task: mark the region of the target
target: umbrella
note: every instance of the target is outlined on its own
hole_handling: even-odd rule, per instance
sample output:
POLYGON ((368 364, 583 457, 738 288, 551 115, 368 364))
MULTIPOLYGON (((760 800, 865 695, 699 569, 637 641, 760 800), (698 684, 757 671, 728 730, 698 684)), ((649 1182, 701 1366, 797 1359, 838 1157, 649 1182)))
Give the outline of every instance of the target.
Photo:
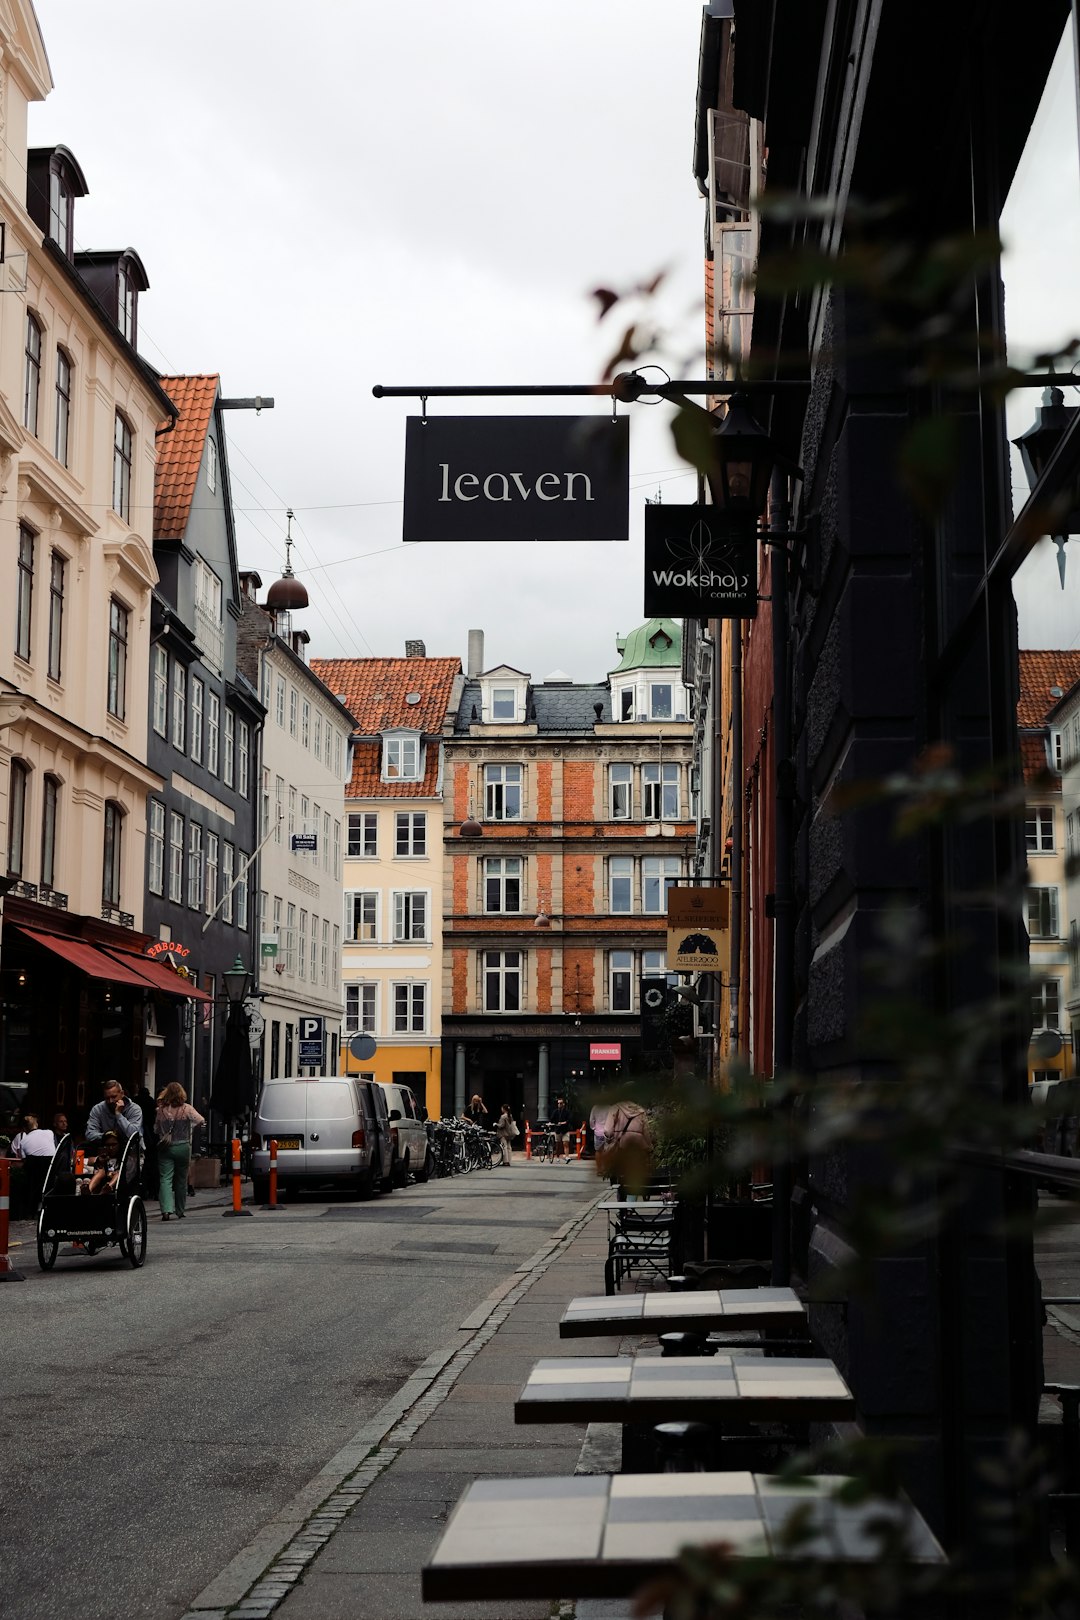
POLYGON ((224 1041, 214 1077, 210 1106, 227 1120, 238 1119, 254 1107, 255 1092, 250 1043, 245 1019, 230 1013, 226 1026, 224 1041))

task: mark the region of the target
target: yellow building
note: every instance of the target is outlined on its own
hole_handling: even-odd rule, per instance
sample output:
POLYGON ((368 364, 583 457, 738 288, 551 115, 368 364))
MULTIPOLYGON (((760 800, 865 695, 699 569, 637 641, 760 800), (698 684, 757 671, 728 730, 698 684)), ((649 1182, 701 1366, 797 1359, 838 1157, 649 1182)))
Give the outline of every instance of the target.
POLYGON ((435 1118, 441 1111, 441 999, 443 850, 442 835, 443 737, 455 713, 463 681, 458 658, 428 658, 421 642, 410 642, 406 658, 312 660, 312 668, 349 709, 355 720, 352 776, 346 789, 345 900, 342 965, 345 1018, 342 1040, 341 1072, 370 1075, 382 1083, 407 1083, 435 1118), (349 1053, 353 1036, 369 1036, 375 1051, 360 1059, 349 1053))

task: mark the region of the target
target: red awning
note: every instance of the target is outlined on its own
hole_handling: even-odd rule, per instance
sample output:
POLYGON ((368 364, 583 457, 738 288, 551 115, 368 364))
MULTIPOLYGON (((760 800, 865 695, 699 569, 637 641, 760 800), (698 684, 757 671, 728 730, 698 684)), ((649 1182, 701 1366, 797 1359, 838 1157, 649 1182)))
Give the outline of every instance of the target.
POLYGON ((208 1002, 213 999, 207 992, 202 990, 167 966, 148 957, 110 947, 102 952, 118 963, 126 973, 130 969, 152 987, 167 994, 208 1002))
POLYGON ((99 980, 133 985, 141 989, 147 987, 145 978, 98 948, 81 939, 58 935, 22 926, 18 931, 33 942, 70 963, 86 975, 99 980))

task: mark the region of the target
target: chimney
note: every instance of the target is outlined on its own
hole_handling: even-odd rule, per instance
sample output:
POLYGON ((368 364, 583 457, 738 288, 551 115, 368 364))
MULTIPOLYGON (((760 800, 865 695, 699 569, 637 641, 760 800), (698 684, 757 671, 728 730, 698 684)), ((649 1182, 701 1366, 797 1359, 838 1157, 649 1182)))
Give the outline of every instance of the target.
POLYGON ((476 678, 482 673, 484 658, 484 633, 482 629, 470 629, 468 633, 468 649, 467 674, 469 678, 476 678))
POLYGON ((423 640, 415 639, 407 639, 405 643, 405 654, 406 658, 426 658, 426 647, 423 640))

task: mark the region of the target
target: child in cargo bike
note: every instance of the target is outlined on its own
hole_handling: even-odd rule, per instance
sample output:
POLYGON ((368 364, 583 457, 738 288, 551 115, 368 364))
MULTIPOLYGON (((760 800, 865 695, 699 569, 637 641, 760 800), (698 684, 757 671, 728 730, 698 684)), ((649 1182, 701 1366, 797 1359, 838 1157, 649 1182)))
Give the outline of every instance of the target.
POLYGON ((101 1148, 97 1156, 87 1164, 90 1172, 88 1184, 85 1189, 92 1196, 115 1190, 118 1181, 119 1173, 120 1147, 118 1134, 110 1130, 101 1137, 101 1148))

